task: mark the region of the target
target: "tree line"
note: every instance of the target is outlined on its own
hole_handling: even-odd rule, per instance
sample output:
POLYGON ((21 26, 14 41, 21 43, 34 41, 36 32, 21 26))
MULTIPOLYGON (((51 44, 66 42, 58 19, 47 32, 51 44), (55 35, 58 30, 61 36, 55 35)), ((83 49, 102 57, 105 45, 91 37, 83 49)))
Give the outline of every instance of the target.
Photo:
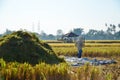
MULTIPOLYGON (((107 24, 106 22, 105 27, 106 25, 107 29, 106 31, 102 30, 99 30, 91 29, 86 33, 85 33, 83 28, 77 27, 79 28, 74 28, 71 32, 75 33, 75 34, 84 36, 86 38, 84 39, 91 40, 120 40, 120 24, 117 25, 113 24, 107 24)), ((40 34, 36 33, 35 33, 40 39, 45 40, 55 40, 59 39, 64 35, 63 30, 59 29, 56 31, 56 35, 44 33, 46 32, 42 31, 41 32, 40 34)), ((12 33, 13 31, 6 29, 6 31, 2 34, 0 34, 0 36, 1 36, 12 33)))

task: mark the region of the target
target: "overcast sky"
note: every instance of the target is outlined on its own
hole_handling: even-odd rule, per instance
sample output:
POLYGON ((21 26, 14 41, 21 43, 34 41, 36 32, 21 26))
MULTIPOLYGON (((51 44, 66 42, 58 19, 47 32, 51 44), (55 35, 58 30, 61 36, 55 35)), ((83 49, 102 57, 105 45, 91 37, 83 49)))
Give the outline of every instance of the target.
POLYGON ((38 23, 40 23, 40 31, 43 31, 49 34, 56 34, 57 29, 61 29, 66 33, 70 31, 75 28, 79 28, 80 27, 85 29, 83 30, 87 32, 90 29, 98 29, 96 30, 106 29, 105 24, 106 23, 110 24, 111 23, 116 24, 120 23, 120 0, 0 0, 0 33, 2 33, 7 29, 5 28, 12 30, 26 29, 29 31, 33 31, 38 32, 38 23), (34 29, 33 26, 33 22, 34 24, 34 29))

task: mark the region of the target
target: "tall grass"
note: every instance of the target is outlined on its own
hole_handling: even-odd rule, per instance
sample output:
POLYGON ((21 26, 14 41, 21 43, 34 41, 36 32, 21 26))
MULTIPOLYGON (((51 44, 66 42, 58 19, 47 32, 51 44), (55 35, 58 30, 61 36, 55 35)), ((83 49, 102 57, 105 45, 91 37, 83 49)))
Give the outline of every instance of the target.
POLYGON ((116 57, 120 56, 120 47, 85 47, 83 50, 83 56, 96 57, 111 57, 118 56, 116 57))
POLYGON ((110 67, 106 66, 105 67, 97 66, 91 66, 88 64, 85 65, 80 67, 76 67, 76 68, 68 66, 68 64, 64 63, 56 64, 52 65, 43 63, 36 64, 35 66, 29 65, 31 64, 25 63, 21 64, 16 62, 11 62, 7 63, 2 59, 0 59, 0 80, 119 80, 120 74, 120 67, 118 64, 117 66, 111 65, 110 67))
POLYGON ((89 66, 87 63, 85 66, 81 67, 79 67, 77 72, 78 80, 102 80, 103 76, 102 78, 102 73, 100 69, 99 68, 94 66, 89 66))
MULTIPOLYGON (((83 52, 82 56, 89 57, 107 57, 120 56, 120 44, 100 44, 96 43, 98 44, 94 43, 96 44, 91 43, 90 45, 90 43, 86 43, 84 49, 83 47, 83 52)), ((53 47, 52 48, 57 55, 73 56, 75 56, 77 55, 77 49, 74 44, 75 43, 66 44, 68 43, 60 43, 62 44, 58 43, 54 43, 53 45, 53 43, 49 44, 53 47)))
MULTIPOLYGON (((120 43, 120 40, 88 40, 84 41, 87 43, 120 43)), ((47 40, 44 42, 51 43, 64 43, 64 41, 51 40, 47 40)))
POLYGON ((120 43, 120 40, 87 40, 84 42, 89 43, 120 43))
POLYGON ((64 63, 62 63, 58 65, 55 64, 53 65, 42 63, 38 64, 34 66, 31 65, 27 63, 22 64, 15 62, 11 62, 6 64, 6 62, 2 59, 0 60, 1 62, 0 64, 3 65, 5 64, 7 66, 1 66, 0 69, 0 73, 1 77, 0 75, 0 80, 2 79, 3 80, 70 80, 69 77, 70 79, 68 72, 68 65, 64 63))
MULTIPOLYGON (((44 63, 40 63, 35 65, 34 66, 27 63, 23 63, 23 64, 16 62, 6 62, 2 59, 0 59, 0 80, 120 80, 120 66, 119 64, 102 66, 90 66, 89 64, 83 65, 85 66, 76 67, 72 67, 65 63, 56 64, 52 64, 52 65, 44 63)), ((103 44, 99 43, 95 44, 91 43, 87 43, 85 47, 83 49, 83 56, 90 57, 109 57, 114 56, 119 57, 120 55, 120 49, 119 44, 111 43, 113 44, 103 44)), ((50 43, 50 44, 57 55, 63 55, 72 56, 76 56, 77 54, 77 50, 73 43, 69 44, 59 43, 50 43)))

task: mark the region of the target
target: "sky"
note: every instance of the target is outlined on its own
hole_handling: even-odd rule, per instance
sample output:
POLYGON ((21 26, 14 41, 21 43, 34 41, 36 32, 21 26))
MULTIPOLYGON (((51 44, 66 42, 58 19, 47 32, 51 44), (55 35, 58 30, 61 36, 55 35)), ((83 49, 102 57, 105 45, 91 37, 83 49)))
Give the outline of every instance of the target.
POLYGON ((0 33, 2 33, 6 31, 6 29, 14 30, 18 30, 23 29, 34 32, 39 32, 39 33, 43 31, 48 34, 56 34, 58 29, 64 30, 62 31, 65 33, 66 33, 74 29, 75 28, 83 28, 86 33, 89 29, 93 29, 100 30, 102 29, 106 31, 107 27, 105 27, 105 23, 110 24, 116 24, 116 25, 120 23, 120 0, 0 0, 0 33), (41 28, 39 29, 38 30, 38 25, 41 28))

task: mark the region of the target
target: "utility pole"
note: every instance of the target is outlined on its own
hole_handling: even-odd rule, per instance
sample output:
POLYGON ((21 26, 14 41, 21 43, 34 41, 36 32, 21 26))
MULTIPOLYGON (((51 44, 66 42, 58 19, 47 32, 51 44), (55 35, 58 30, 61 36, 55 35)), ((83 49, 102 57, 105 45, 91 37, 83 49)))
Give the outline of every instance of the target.
POLYGON ((38 21, 38 32, 40 35, 40 21, 38 21))
POLYGON ((34 32, 34 21, 32 24, 32 32, 34 32))

